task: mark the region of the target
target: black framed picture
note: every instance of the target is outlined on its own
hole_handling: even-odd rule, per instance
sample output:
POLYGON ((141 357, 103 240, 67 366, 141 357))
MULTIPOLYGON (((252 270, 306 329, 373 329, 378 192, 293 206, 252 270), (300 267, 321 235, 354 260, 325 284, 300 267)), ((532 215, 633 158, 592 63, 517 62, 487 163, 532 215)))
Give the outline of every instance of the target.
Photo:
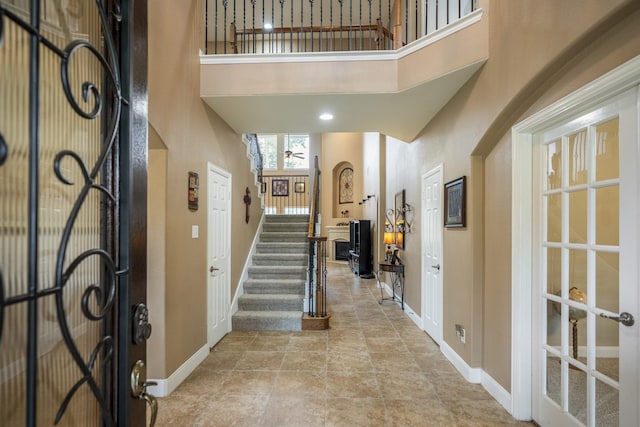
POLYGON ((305 191, 305 183, 303 182, 295 182, 294 185, 294 192, 297 193, 304 193, 305 191))
POLYGON ((273 180, 272 181, 272 196, 288 196, 289 194, 289 181, 285 179, 275 179, 273 180))
POLYGON ((459 178, 451 181, 444 184, 444 209, 445 207, 444 224, 445 227, 466 227, 466 177, 463 176, 459 178))

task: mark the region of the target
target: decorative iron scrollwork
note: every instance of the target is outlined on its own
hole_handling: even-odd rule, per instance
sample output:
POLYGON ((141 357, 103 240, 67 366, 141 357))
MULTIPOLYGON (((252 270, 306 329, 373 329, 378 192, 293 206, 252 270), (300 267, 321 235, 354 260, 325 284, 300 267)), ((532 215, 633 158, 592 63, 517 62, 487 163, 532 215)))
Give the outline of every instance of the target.
MULTIPOLYGON (((1 133, 0 136, 0 167, 4 164, 8 157, 8 147, 4 138, 1 133)), ((1 18, 0 21, 1 23, 1 18)))
MULTIPOLYGON (((89 248, 67 260, 70 245, 81 209, 88 201, 89 195, 96 189, 103 197, 102 209, 112 210, 117 202, 115 195, 106 185, 100 183, 100 178, 108 159, 113 153, 113 146, 116 141, 123 103, 115 42, 110 32, 110 16, 118 22, 122 21, 122 12, 118 1, 112 1, 113 8, 108 14, 104 8, 102 0, 94 0, 100 22, 104 54, 97 48, 85 40, 72 40, 61 50, 55 43, 39 30, 0 2, 0 49, 5 41, 5 18, 10 20, 38 42, 40 49, 46 48, 60 59, 60 83, 69 105, 78 116, 87 120, 101 118, 106 121, 100 141, 87 141, 99 147, 98 155, 90 160, 84 159, 82 154, 71 150, 61 150, 54 156, 53 165, 54 174, 58 181, 67 186, 78 186, 78 193, 71 202, 71 210, 62 230, 56 257, 54 283, 51 288, 9 297, 5 295, 5 278, 0 264, 0 345, 4 324, 5 308, 10 305, 54 295, 58 325, 66 348, 80 372, 80 377, 67 393, 60 406, 55 417, 55 425, 61 421, 75 394, 84 385, 88 386, 100 408, 104 425, 115 426, 115 420, 105 393, 96 377, 100 377, 99 370, 112 363, 114 348, 114 338, 108 335, 102 337, 85 360, 73 336, 65 306, 65 290, 71 279, 76 276, 81 265, 89 263, 101 273, 96 284, 79 277, 83 285, 80 307, 83 315, 90 322, 103 321, 113 309, 119 277, 128 273, 127 265, 120 269, 116 264, 113 255, 101 247, 89 248), (95 60, 101 69, 102 82, 82 81, 77 91, 73 90, 71 64, 81 50, 88 52, 89 56, 83 54, 84 60, 95 60), (69 158, 78 168, 83 182, 73 182, 60 165, 69 158)), ((6 138, 0 133, 0 166, 4 165, 10 155, 6 138)), ((37 149, 40 138, 46 137, 39 135, 30 140, 30 150, 37 149)), ((29 224, 29 233, 39 233, 38 221, 29 224)), ((38 92, 40 81, 30 81, 30 89, 38 92)), ((32 106, 34 111, 39 111, 40 106, 38 97, 32 106)), ((39 53, 37 48, 31 51, 31 61, 39 53)), ((29 339, 36 343, 39 337, 30 335, 29 339)), ((29 174, 36 174, 40 172, 30 167, 29 174)))

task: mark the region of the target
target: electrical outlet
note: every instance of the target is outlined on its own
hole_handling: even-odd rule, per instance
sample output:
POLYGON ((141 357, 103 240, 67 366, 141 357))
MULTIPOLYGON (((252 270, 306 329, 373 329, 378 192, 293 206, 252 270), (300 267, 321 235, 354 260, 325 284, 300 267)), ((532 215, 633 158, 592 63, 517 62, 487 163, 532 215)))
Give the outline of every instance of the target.
POLYGON ((464 345, 465 341, 466 343, 466 332, 463 326, 459 324, 456 324, 455 327, 456 334, 464 345))

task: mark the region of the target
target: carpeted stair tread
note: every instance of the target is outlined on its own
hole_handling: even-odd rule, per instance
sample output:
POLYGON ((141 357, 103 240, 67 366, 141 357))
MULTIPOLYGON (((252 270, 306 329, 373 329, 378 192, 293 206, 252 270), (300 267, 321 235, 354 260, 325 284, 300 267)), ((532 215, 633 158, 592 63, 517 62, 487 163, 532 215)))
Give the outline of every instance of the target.
POLYGON ((252 260, 252 264, 247 271, 248 277, 243 284, 244 294, 238 298, 238 310, 232 317, 232 330, 262 330, 301 331, 307 269, 309 244, 308 239, 308 215, 267 215, 252 260))

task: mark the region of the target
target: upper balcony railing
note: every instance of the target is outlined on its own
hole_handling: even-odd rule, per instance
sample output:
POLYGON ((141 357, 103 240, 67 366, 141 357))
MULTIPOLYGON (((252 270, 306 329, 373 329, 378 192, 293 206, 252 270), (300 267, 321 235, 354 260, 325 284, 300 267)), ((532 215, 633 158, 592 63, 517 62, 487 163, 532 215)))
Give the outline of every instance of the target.
POLYGON ((205 54, 272 54, 298 52, 323 52, 389 50, 397 49, 453 22, 474 11, 477 7, 477 0, 348 0, 245 0, 205 0, 205 54))

